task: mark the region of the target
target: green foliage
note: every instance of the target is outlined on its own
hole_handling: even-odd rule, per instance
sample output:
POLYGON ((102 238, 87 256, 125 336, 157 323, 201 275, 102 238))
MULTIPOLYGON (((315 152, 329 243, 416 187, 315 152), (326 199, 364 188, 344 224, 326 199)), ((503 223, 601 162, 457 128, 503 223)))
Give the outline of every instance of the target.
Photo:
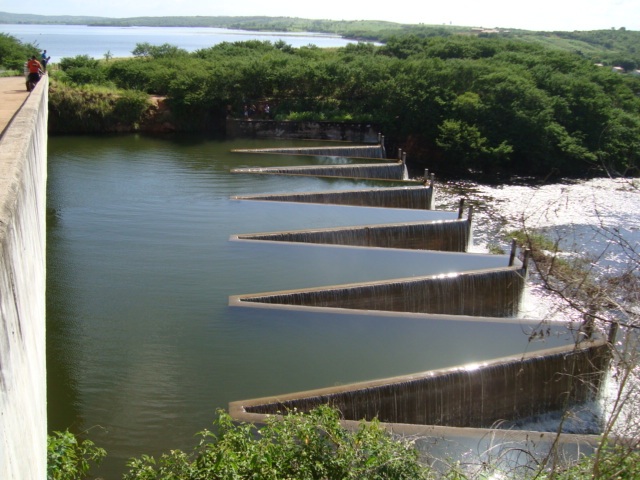
POLYGON ((63 73, 56 77, 59 81, 76 85, 101 85, 105 84, 107 79, 105 71, 102 67, 100 61, 94 59, 86 55, 80 55, 73 57, 62 58, 58 65, 59 72, 63 73))
POLYGON ((177 47, 166 43, 159 46, 155 46, 146 42, 142 43, 138 43, 131 53, 137 57, 152 57, 157 59, 161 58, 185 56, 187 55, 186 50, 177 47))
POLYGON ((220 410, 214 425, 216 432, 202 431, 200 444, 191 453, 175 450, 156 459, 146 455, 128 462, 129 472, 124 476, 124 480, 147 480, 163 478, 184 479, 228 479, 232 478, 285 479, 412 479, 428 478, 428 470, 418 460, 418 454, 412 444, 402 440, 395 440, 376 422, 361 425, 356 432, 349 431, 341 426, 338 412, 327 406, 321 406, 306 414, 292 412, 280 418, 272 416, 261 429, 249 423, 234 424, 228 414, 220 410))
POLYGON ((67 85, 56 82, 50 85, 49 98, 49 124, 57 131, 63 133, 91 133, 119 131, 134 128, 143 121, 150 105, 146 95, 133 91, 124 91, 86 86, 67 85))
POLYGON ((89 471, 92 463, 99 464, 106 455, 106 451, 102 448, 96 447, 94 443, 89 440, 80 441, 69 431, 63 432, 55 432, 48 436, 47 457, 47 480, 73 480, 85 478, 89 471))
POLYGON ((22 76, 23 66, 27 59, 34 55, 38 56, 39 52, 37 48, 33 45, 23 43, 14 37, 4 33, 0 33, 0 67, 7 69, 19 71, 22 76))
POLYGON ((82 68, 95 69, 99 68, 99 61, 92 58, 87 55, 78 55, 74 57, 66 57, 61 59, 58 65, 61 70, 67 72, 77 68, 82 68))
POLYGON ((118 119, 119 122, 126 124, 135 124, 141 121, 141 120, 149 109, 149 100, 147 95, 137 91, 128 90, 121 93, 116 97, 113 109, 113 116, 118 119))

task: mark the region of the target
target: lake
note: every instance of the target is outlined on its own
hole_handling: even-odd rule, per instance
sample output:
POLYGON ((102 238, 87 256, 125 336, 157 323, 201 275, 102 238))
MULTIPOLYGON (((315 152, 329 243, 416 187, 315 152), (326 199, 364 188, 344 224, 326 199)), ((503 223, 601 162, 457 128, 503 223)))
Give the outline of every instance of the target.
POLYGON ((193 27, 113 27, 74 25, 46 25, 0 24, 0 32, 12 35, 24 43, 31 43, 42 49, 46 49, 51 58, 51 62, 57 62, 62 58, 84 55, 101 60, 108 51, 114 57, 129 57, 137 44, 146 42, 155 45, 170 44, 191 52, 225 42, 235 42, 251 40, 269 41, 274 43, 281 40, 294 47, 313 45, 323 48, 328 47, 341 47, 354 42, 337 36, 311 33, 271 32, 255 32, 215 28, 193 27))

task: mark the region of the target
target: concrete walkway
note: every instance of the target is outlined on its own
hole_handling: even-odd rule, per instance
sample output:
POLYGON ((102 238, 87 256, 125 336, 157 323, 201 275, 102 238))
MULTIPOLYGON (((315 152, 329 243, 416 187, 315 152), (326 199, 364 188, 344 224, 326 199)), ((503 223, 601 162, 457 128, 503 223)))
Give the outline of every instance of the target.
POLYGON ((26 90, 25 77, 21 76, 17 77, 6 77, 0 78, 0 137, 15 114, 23 104, 29 94, 26 90))

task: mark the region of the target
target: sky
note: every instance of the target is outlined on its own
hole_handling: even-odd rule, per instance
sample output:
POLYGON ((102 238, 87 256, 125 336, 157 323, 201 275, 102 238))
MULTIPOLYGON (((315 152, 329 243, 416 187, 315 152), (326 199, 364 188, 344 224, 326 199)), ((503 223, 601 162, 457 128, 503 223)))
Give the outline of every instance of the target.
POLYGON ((556 30, 571 31, 576 30, 617 29, 623 27, 629 30, 640 31, 640 0, 536 0, 524 2, 516 0, 395 0, 384 2, 376 0, 322 0, 318 1, 248 0, 230 1, 210 0, 28 0, 0 0, 0 12, 27 13, 45 15, 84 15, 120 18, 144 16, 284 16, 314 19, 351 20, 383 20, 405 24, 450 25, 492 28, 497 27, 544 31, 556 30))

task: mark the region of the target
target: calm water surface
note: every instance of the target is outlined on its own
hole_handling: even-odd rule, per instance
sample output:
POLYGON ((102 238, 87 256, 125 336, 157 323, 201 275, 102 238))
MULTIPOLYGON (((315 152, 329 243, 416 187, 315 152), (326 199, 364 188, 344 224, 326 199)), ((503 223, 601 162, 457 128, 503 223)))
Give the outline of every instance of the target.
POLYGON ((294 47, 313 45, 321 48, 330 47, 340 47, 355 42, 334 36, 310 33, 272 32, 259 32, 214 28, 184 27, 110 27, 75 25, 40 25, 0 24, 0 32, 14 36, 24 43, 31 43, 42 49, 46 49, 51 58, 51 62, 57 62, 62 58, 83 55, 98 59, 104 58, 105 53, 109 52, 114 57, 129 57, 138 43, 149 43, 153 45, 171 44, 190 52, 210 47, 223 42, 234 42, 252 40, 269 41, 274 43, 280 40, 294 47))
MULTIPOLYGON (((364 188, 380 185, 375 182, 264 175, 229 174, 231 167, 316 163, 317 158, 229 153, 232 148, 275 145, 271 142, 225 142, 196 137, 151 138, 131 135, 112 137, 54 137, 49 139, 47 294, 49 429, 82 431, 110 453, 99 473, 108 479, 120 477, 127 458, 144 453, 156 455, 172 448, 186 448, 194 443, 194 433, 210 426, 217 408, 225 408, 232 401, 422 371, 523 352, 527 347, 526 329, 517 324, 431 321, 392 317, 380 318, 362 314, 320 314, 228 307, 230 295, 430 274, 428 256, 423 252, 276 245, 229 241, 232 234, 329 226, 422 220, 424 211, 350 208, 232 200, 236 194, 364 188)), ((439 198, 440 208, 457 209, 457 193, 439 198)))

